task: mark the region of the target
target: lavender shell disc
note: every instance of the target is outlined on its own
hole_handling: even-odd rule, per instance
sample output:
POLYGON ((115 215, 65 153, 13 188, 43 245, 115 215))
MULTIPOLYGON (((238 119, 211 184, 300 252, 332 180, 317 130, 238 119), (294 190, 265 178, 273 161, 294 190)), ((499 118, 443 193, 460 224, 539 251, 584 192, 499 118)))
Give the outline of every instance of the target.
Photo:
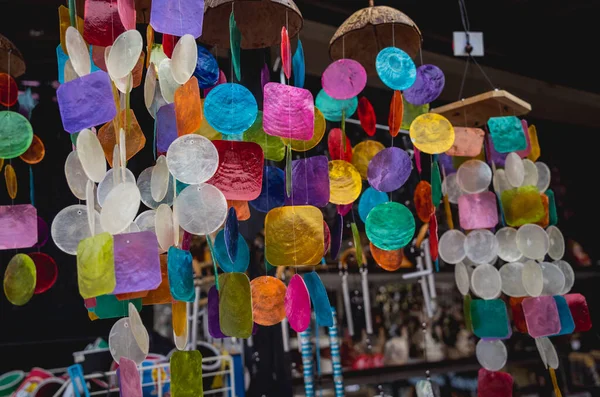
POLYGON ((401 187, 408 179, 412 171, 412 164, 409 155, 402 149, 394 147, 390 147, 383 150, 376 154, 372 159, 369 164, 367 173, 369 184, 378 191, 387 192, 393 191, 401 187))
POLYGON ((443 90, 445 83, 445 77, 441 69, 434 65, 426 64, 417 68, 417 75, 415 83, 409 88, 404 91, 403 95, 406 101, 414 105, 424 105, 432 102, 437 99, 443 90))

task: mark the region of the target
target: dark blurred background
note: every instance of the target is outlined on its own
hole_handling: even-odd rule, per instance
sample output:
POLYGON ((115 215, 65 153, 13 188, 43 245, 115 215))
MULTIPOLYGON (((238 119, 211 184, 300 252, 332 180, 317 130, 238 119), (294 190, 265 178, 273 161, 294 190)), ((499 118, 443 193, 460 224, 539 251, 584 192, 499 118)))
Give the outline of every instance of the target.
MULTIPOLYGON (((596 228, 599 220, 596 205, 595 182, 597 132, 600 126, 600 82, 596 52, 597 16, 600 12, 600 3, 582 0, 559 1, 555 0, 467 0, 471 31, 484 31, 485 57, 477 59, 496 87, 508 90, 532 104, 533 112, 525 118, 537 127, 542 153, 540 160, 551 166, 553 176, 551 187, 556 193, 560 228, 572 247, 578 242, 589 259, 567 258, 574 265, 596 267, 599 251, 596 228)), ((39 214, 49 224, 60 209, 77 202, 70 192, 64 177, 64 161, 71 150, 70 136, 63 130, 55 98, 57 74, 56 47, 59 43, 58 6, 67 2, 59 0, 1 0, 0 5, 0 31, 20 49, 27 64, 27 72, 17 80, 22 91, 26 88, 24 81, 37 82, 31 91, 39 101, 30 118, 35 132, 46 144, 46 156, 42 163, 33 166, 36 206, 39 214)), ((51 255, 59 265, 59 276, 55 286, 23 307, 12 306, 0 295, 0 371, 37 366, 49 368, 68 364, 72 361, 71 352, 81 349, 98 337, 106 337, 114 321, 104 320, 90 322, 77 289, 75 257, 63 254, 49 241, 42 251, 51 255)), ((458 2, 445 0, 376 1, 376 5, 389 5, 400 9, 415 21, 423 34, 423 62, 437 64, 446 74, 446 89, 433 107, 457 100, 465 60, 452 57, 452 32, 462 30, 458 2)), ((339 0, 297 0, 297 4, 305 19, 304 29, 301 33, 307 64, 307 87, 315 96, 320 88, 320 74, 329 62, 327 47, 333 32, 351 13, 368 5, 367 1, 339 0)), ((133 90, 131 98, 132 108, 147 138, 146 147, 127 164, 136 176, 153 163, 152 142, 153 121, 143 105, 143 87, 133 90)), ((273 62, 278 50, 242 51, 243 82, 256 94, 259 81, 258 72, 264 61, 273 62)), ((383 88, 376 77, 371 77, 364 93, 374 105, 380 123, 385 125, 392 91, 383 88)), ((594 319, 600 321, 594 277, 577 277, 575 290, 585 293, 594 319)), ((464 97, 492 89, 479 69, 471 65, 467 72, 464 97)), ((19 178, 19 192, 15 203, 29 203, 28 166, 16 159, 13 163, 19 178)), ((251 220, 242 224, 241 230, 249 240, 262 228, 262 217, 254 212, 251 220)), ((597 333, 593 330, 586 335, 588 347, 600 347, 597 333)), ((366 137, 358 128, 349 128, 353 145, 366 137)), ((13 252, 0 252, 0 273, 4 270, 13 252)), ((10 204, 3 182, 0 186, 0 205, 10 204)), ((151 326, 153 311, 146 307, 142 312, 145 322, 151 326)), ((219 61, 223 70, 229 70, 228 60, 221 50, 219 61)), ((323 153, 328 149, 325 140, 309 154, 323 153)), ((386 145, 390 145, 390 136, 379 132, 377 138, 386 145)), ((137 25, 145 38, 145 25, 137 25)), ((272 73, 272 81, 279 80, 278 73, 272 73)))

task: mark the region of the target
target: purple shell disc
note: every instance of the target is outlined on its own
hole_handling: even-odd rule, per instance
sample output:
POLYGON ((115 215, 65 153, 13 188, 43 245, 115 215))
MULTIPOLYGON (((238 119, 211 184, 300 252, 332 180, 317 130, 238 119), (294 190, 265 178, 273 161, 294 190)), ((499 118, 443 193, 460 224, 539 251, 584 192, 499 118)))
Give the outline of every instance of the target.
POLYGON ((286 205, 311 205, 317 207, 324 207, 328 204, 330 197, 329 172, 329 164, 326 156, 315 156, 292 161, 292 194, 284 200, 286 205))
POLYGON ((156 144, 158 153, 166 153, 169 147, 174 140, 178 138, 178 134, 176 121, 175 106, 173 103, 162 106, 157 112, 156 117, 156 144))
POLYGON ((414 84, 403 92, 404 99, 408 102, 414 105, 424 105, 432 102, 439 97, 443 90, 445 83, 445 76, 441 69, 434 65, 426 64, 417 68, 417 76, 414 84))
POLYGON ((451 174, 456 173, 456 169, 454 167, 453 163, 452 156, 450 156, 445 153, 440 153, 438 156, 438 163, 440 164, 444 171, 446 175, 450 175, 451 174))
POLYGON ((208 309, 208 329, 211 337, 216 338, 226 338, 227 336, 223 334, 220 327, 219 316, 219 293, 214 284, 210 289, 208 293, 208 301, 207 305, 208 309))
POLYGON ((152 4, 150 16, 150 24, 155 31, 181 37, 186 34, 191 34, 194 38, 198 38, 202 34, 204 13, 204 0, 180 0, 176 1, 166 0, 154 0, 152 4))
POLYGON ((349 59, 341 59, 329 65, 322 75, 322 86, 325 92, 331 97, 335 99, 342 100, 350 99, 356 96, 365 88, 367 80, 367 75, 363 66, 357 61, 349 59))
POLYGON ((47 224, 42 218, 38 216, 37 218, 37 222, 38 238, 37 242, 33 247, 39 248, 45 245, 48 239, 49 235, 49 229, 47 224))
POLYGON ((390 147, 383 150, 376 154, 369 163, 368 170, 368 181, 372 187, 379 191, 386 192, 391 192, 400 188, 408 179, 412 171, 412 164, 409 155, 402 149, 394 147, 390 147))

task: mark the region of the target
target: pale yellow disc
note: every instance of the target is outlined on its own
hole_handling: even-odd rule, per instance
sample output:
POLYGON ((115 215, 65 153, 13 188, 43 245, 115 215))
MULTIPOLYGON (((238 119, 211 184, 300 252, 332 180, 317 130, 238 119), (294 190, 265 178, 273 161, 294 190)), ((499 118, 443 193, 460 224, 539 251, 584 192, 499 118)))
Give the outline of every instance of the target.
POLYGON ((343 160, 334 160, 329 162, 330 194, 330 202, 334 204, 343 205, 353 203, 359 196, 362 189, 362 182, 360 174, 353 165, 343 160))
POLYGON ((308 141, 292 139, 280 138, 286 145, 291 143, 292 150, 302 152, 307 151, 313 148, 318 145, 321 141, 324 135, 326 128, 326 121, 322 113, 318 108, 314 108, 314 133, 312 138, 308 141))
POLYGON ((374 156, 386 147, 383 144, 377 141, 373 140, 366 140, 359 143, 353 148, 352 163, 359 173, 363 180, 367 180, 367 172, 369 163, 374 156))
POLYGON ((414 120, 410 127, 410 135, 412 143, 416 147, 422 152, 430 154, 437 154, 445 152, 451 148, 455 139, 455 134, 451 123, 444 117, 435 113, 427 113, 419 116, 414 120))

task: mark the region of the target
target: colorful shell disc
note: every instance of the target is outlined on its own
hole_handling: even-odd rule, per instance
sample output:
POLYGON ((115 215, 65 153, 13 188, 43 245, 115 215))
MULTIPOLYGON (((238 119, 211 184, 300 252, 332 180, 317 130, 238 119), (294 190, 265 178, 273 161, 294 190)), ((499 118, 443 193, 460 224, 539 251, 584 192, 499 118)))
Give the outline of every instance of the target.
POLYGON ((413 216, 409 209, 403 205, 395 202, 386 202, 379 205, 372 209, 367 217, 366 224, 366 234, 370 241, 377 247, 381 249, 390 251, 402 248, 409 244, 414 235, 415 229, 415 221, 413 216))
POLYGON ((379 52, 376 59, 376 69, 379 76, 383 83, 394 90, 402 91, 407 89, 415 83, 417 76, 416 66, 408 54, 400 49, 395 47, 388 47, 379 52))
POLYGON ((239 84, 231 83, 226 83, 219 85, 210 91, 204 102, 204 114, 209 124, 216 130, 227 135, 241 134, 253 124, 257 116, 258 108, 255 98, 247 88, 239 84))
POLYGON ((444 74, 440 68, 434 65, 426 64, 417 68, 416 73, 417 73, 415 82, 411 87, 405 90, 403 94, 406 99, 406 101, 414 105, 424 105, 432 102, 437 99, 443 90, 445 83, 445 78, 444 74))
POLYGON ((363 66, 357 61, 350 59, 340 59, 330 64, 324 72, 321 79, 323 88, 328 95, 334 99, 343 100, 352 98, 356 96, 363 90, 366 85, 367 79, 367 75, 363 66))

